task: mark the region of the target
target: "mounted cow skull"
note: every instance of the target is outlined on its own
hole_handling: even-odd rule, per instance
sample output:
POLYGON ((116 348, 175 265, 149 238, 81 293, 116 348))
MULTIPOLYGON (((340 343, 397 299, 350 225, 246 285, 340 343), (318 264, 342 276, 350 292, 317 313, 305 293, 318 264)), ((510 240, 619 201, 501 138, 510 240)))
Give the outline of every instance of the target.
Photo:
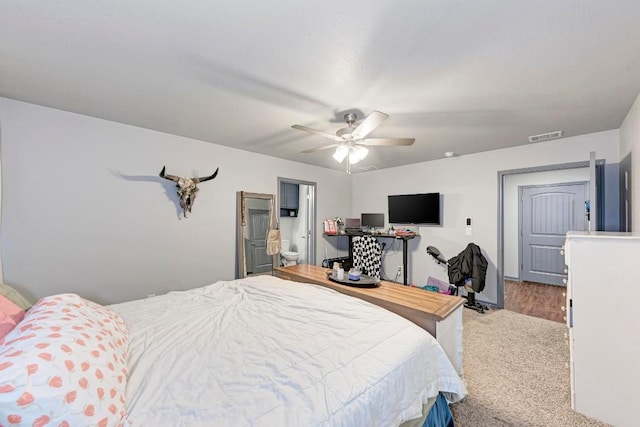
POLYGON ((165 174, 165 165, 158 176, 172 181, 176 183, 177 193, 180 200, 180 205, 183 210, 183 214, 186 219, 188 213, 190 213, 196 197, 197 193, 199 190, 196 185, 202 182, 214 179, 218 173, 219 167, 211 176, 196 178, 181 177, 167 174, 165 174))

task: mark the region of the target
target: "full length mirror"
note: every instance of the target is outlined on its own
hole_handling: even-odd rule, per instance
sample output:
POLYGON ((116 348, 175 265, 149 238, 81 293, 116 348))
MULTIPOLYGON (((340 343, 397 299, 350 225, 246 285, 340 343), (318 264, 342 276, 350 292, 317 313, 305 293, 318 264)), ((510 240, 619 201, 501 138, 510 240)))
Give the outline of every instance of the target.
POLYGON ((270 273, 278 261, 276 256, 269 256, 266 251, 266 237, 268 229, 275 226, 275 214, 271 213, 275 205, 275 198, 273 194, 253 193, 241 191, 237 193, 237 272, 236 277, 241 278, 252 275, 270 273))

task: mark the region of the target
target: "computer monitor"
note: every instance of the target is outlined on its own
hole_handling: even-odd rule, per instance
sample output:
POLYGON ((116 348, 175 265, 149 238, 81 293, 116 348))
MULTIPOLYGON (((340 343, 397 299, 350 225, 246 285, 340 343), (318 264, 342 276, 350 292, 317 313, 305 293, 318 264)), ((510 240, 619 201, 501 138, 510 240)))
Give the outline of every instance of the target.
POLYGON ((361 226, 365 228, 384 228, 384 213, 361 213, 361 226))
POLYGON ((359 218, 346 218, 345 221, 345 228, 348 230, 360 230, 361 226, 361 219, 359 218))

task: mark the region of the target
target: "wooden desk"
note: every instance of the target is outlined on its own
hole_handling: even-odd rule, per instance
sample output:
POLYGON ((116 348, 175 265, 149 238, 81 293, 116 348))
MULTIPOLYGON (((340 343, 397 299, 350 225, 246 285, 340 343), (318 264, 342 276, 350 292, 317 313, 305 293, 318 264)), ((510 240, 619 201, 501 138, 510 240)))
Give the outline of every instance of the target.
POLYGON ((359 288, 343 285, 329 280, 326 275, 327 269, 313 265, 302 264, 293 266, 274 268, 274 275, 285 280, 321 285, 350 296, 362 299, 391 311, 411 321, 427 331, 437 339, 449 357, 459 374, 462 374, 462 307, 465 300, 461 297, 445 295, 382 280, 380 288, 359 288))
POLYGON ((353 237, 368 235, 375 238, 392 239, 397 239, 402 240, 403 271, 403 281, 404 285, 408 284, 407 280, 408 270, 408 261, 407 257, 408 251, 408 241, 420 236, 415 234, 403 235, 375 234, 362 232, 360 233, 356 233, 334 234, 324 233, 325 236, 347 236, 349 240, 349 258, 353 261, 353 237))

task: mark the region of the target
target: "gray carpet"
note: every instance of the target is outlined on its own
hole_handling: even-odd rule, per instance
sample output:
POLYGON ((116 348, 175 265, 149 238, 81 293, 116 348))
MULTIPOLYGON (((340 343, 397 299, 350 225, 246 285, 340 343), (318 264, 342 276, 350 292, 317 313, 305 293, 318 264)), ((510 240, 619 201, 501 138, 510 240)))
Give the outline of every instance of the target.
POLYGON ((463 315, 464 377, 469 394, 463 401, 451 405, 456 427, 507 426, 530 427, 568 426, 574 427, 607 425, 593 420, 572 411, 570 406, 569 351, 566 333, 566 325, 505 310, 490 310, 484 315, 465 308, 463 315))

